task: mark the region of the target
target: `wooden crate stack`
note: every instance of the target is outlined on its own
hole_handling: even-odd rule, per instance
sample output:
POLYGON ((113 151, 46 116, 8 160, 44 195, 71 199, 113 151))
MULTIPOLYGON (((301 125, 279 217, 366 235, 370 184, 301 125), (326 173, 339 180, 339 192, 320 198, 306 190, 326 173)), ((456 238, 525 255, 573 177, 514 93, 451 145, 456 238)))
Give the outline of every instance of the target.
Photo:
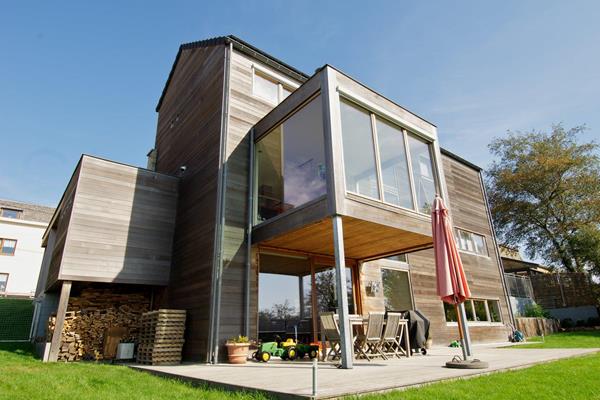
POLYGON ((158 310, 149 312, 142 315, 141 326, 139 337, 139 344, 137 354, 137 363, 155 365, 169 365, 181 363, 181 355, 184 339, 186 311, 184 310, 160 309, 158 310))

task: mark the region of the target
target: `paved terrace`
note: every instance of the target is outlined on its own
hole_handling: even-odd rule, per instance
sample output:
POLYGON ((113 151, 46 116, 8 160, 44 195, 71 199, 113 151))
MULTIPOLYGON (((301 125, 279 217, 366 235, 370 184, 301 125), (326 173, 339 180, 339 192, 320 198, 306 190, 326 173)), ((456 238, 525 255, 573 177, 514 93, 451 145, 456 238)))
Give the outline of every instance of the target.
MULTIPOLYGON (((410 358, 390 360, 355 361, 354 369, 348 370, 337 369, 333 363, 319 363, 317 399, 335 398, 346 395, 360 394, 406 388, 443 380, 471 377, 492 372, 522 368, 549 361, 593 353, 600 349, 535 349, 499 348, 500 345, 481 345, 473 347, 476 358, 489 362, 490 368, 483 370, 466 370, 450 369, 443 367, 452 357, 461 353, 459 349, 438 347, 431 349, 427 356, 416 355, 410 358)), ((274 358, 268 364, 249 361, 246 365, 221 364, 217 365, 193 364, 186 364, 174 366, 154 366, 134 365, 130 367, 156 374, 233 390, 256 390, 268 393, 279 398, 291 399, 310 398, 312 387, 312 365, 310 361, 284 362, 274 358)))

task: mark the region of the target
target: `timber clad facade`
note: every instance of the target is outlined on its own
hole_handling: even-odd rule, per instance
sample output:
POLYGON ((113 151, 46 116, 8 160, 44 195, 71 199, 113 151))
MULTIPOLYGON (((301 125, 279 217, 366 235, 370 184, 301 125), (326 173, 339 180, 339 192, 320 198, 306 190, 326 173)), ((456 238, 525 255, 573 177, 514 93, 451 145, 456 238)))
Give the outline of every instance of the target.
POLYGON ((65 293, 58 301, 58 314, 72 283, 101 282, 151 286, 154 306, 188 310, 184 355, 187 360, 214 362, 224 359, 223 344, 229 338, 243 333, 259 340, 295 332, 302 340, 315 341, 319 336, 318 312, 337 311, 343 322, 349 314, 373 311, 419 309, 431 320, 431 337, 440 346, 457 338, 456 322, 437 296, 429 208, 435 192, 446 198, 463 251, 461 255, 473 294, 471 334, 475 341, 505 341, 511 319, 479 168, 450 153, 440 150, 435 126, 330 66, 323 66, 310 77, 233 36, 181 45, 157 108, 158 120, 152 172, 84 156, 75 171, 46 236, 46 270, 43 287, 47 293, 65 293), (283 304, 287 312, 274 314, 283 304))

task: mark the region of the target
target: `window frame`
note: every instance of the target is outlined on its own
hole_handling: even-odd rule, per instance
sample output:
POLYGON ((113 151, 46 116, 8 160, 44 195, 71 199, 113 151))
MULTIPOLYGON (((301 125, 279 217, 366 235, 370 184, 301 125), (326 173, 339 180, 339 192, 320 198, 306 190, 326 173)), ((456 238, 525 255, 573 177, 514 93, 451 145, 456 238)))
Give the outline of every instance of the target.
MULTIPOLYGON (((472 298, 468 298, 465 302, 471 302, 471 307, 472 313, 471 318, 474 320, 469 320, 469 316, 467 314, 467 321, 468 325, 479 326, 503 326, 502 309, 499 298, 485 298, 476 297, 472 298), (484 321, 478 321, 477 318, 474 301, 483 301, 485 309, 487 319, 484 321), (498 316, 500 320, 496 322, 492 321, 489 302, 497 302, 498 306, 498 316)), ((447 321, 446 319, 445 302, 442 302, 442 309, 444 316, 444 320, 447 326, 457 326, 458 322, 456 321, 447 321)), ((467 312, 466 307, 465 308, 465 312, 467 312)))
POLYGON ((0 256, 13 256, 15 255, 18 242, 18 240, 16 239, 4 238, 0 238, 0 256), (4 245, 5 241, 13 241, 14 243, 14 245, 12 253, 7 253, 3 252, 4 245))
MULTIPOLYGON (((470 230, 457 226, 454 227, 455 233, 455 239, 457 243, 457 247, 460 252, 472 255, 489 259, 490 255, 488 245, 488 241, 486 235, 470 230), (482 238, 484 244, 485 254, 480 254, 475 251, 471 251, 466 249, 462 249, 460 243, 461 243, 460 238, 460 232, 466 233, 470 235, 476 235, 482 238)), ((475 243, 471 238, 474 248, 476 248, 475 243)))
POLYGON ((22 209, 13 208, 9 207, 0 207, 0 217, 10 219, 18 219, 18 220, 22 219, 23 211, 22 209), (13 211, 16 213, 16 217, 8 217, 4 215, 5 210, 6 211, 13 211))
MULTIPOLYGON (((384 259, 391 264, 384 264, 380 266, 381 282, 383 288, 383 275, 381 272, 382 269, 386 269, 394 271, 404 272, 407 274, 410 297, 412 309, 415 309, 415 298, 413 289, 411 271, 409 263, 395 260, 384 259)), ((385 294, 383 294, 384 302, 385 305, 385 294)))
POLYGON ((273 105, 278 105, 288 96, 283 97, 284 91, 283 93, 284 88, 292 94, 299 86, 299 85, 288 79, 273 73, 270 71, 255 64, 252 64, 252 86, 251 88, 252 96, 273 105), (277 85, 277 101, 273 102, 272 100, 260 95, 256 91, 256 76, 258 75, 264 79, 272 82, 277 85))
MULTIPOLYGON (((374 152, 379 199, 349 190, 346 184, 346 180, 343 178, 344 190, 347 198, 356 197, 379 203, 386 206, 415 213, 419 215, 428 216, 430 214, 421 212, 417 200, 417 194, 415 188, 415 182, 413 174, 412 163, 408 140, 409 135, 424 142, 428 147, 429 154, 431 161, 434 185, 437 193, 440 193, 440 173, 436 153, 433 148, 434 142, 431 138, 424 135, 413 129, 407 128, 391 117, 374 109, 367 104, 357 99, 352 95, 341 91, 338 87, 339 97, 339 104, 343 101, 363 110, 368 113, 371 120, 371 128, 372 144, 374 152), (382 121, 401 131, 403 135, 403 142, 408 170, 409 184, 413 204, 413 208, 409 208, 385 201, 381 164, 380 161, 381 157, 378 145, 377 119, 382 121)), ((341 158, 344 166, 344 155, 342 150, 341 158)), ((343 130, 341 129, 341 139, 343 142, 343 130)))
POLYGON ((10 274, 8 273, 2 272, 1 271, 0 276, 6 276, 5 285, 5 289, 2 291, 0 291, 0 295, 4 295, 7 293, 8 283, 10 276, 10 274))

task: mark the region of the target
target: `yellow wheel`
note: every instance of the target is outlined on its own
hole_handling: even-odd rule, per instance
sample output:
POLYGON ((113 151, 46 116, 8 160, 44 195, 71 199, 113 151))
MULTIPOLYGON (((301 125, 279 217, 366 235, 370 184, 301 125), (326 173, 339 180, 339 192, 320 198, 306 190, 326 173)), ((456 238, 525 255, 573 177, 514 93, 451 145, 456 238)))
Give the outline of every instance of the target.
POLYGON ((318 357, 318 351, 314 349, 311 349, 309 353, 309 357, 310 359, 314 359, 318 357))
POLYGON ((296 359, 297 355, 297 349, 296 351, 295 347, 289 347, 287 353, 288 351, 288 357, 291 361, 292 360, 296 359))
POLYGON ((262 352, 260 355, 260 357, 261 361, 266 362, 268 362, 269 361, 271 357, 270 353, 266 352, 262 352))

